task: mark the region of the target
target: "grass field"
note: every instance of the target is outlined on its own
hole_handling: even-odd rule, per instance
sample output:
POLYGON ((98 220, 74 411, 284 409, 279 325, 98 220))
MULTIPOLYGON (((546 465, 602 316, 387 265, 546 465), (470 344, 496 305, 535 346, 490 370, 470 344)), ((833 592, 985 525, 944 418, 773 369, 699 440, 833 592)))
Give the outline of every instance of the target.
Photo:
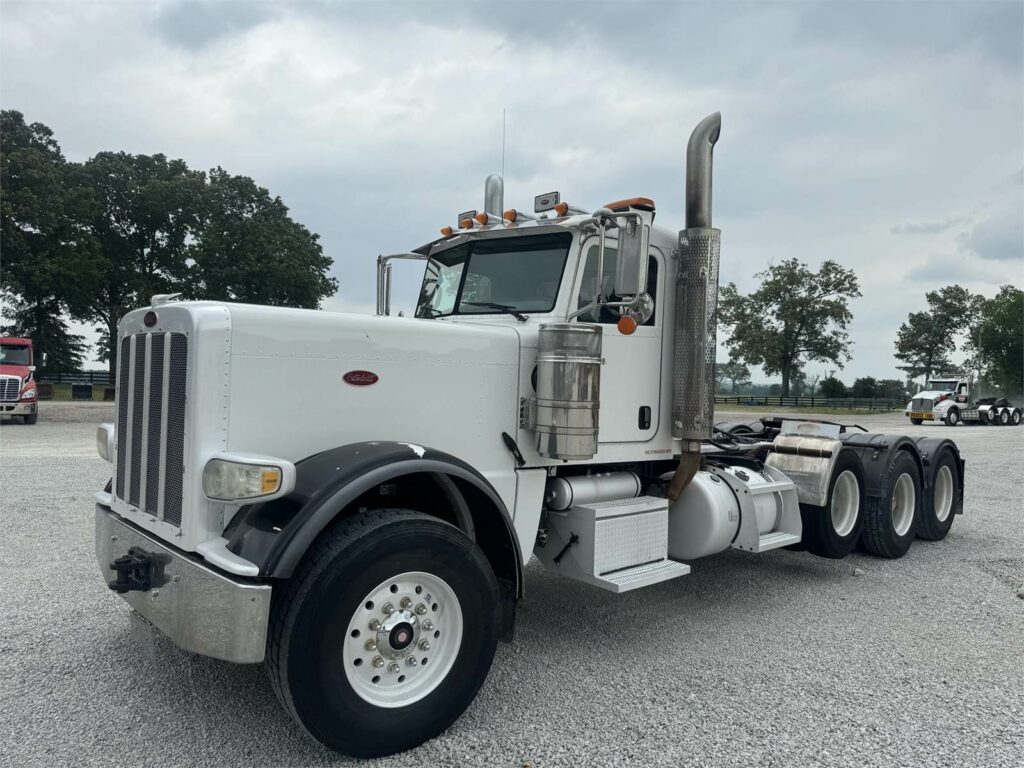
MULTIPOLYGON (((69 383, 67 384, 54 384, 54 393, 52 401, 71 401, 71 389, 72 385, 69 383)), ((93 401, 103 401, 104 397, 104 391, 107 385, 95 384, 93 387, 93 401)), ((44 400, 43 403, 48 402, 44 400)))

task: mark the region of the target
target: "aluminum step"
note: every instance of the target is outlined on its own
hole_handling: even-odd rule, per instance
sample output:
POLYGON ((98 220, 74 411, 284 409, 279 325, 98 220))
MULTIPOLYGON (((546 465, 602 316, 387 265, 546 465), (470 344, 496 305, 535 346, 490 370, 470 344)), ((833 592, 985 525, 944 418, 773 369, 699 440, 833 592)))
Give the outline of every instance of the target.
POLYGON ((634 566, 612 573, 594 577, 592 583, 596 586, 616 593, 620 593, 647 586, 689 574, 691 569, 689 565, 671 560, 664 560, 658 562, 634 566))
POLYGON ((780 531, 775 531, 759 537, 759 543, 756 551, 761 552, 771 550, 798 543, 801 541, 801 536, 797 534, 780 531))

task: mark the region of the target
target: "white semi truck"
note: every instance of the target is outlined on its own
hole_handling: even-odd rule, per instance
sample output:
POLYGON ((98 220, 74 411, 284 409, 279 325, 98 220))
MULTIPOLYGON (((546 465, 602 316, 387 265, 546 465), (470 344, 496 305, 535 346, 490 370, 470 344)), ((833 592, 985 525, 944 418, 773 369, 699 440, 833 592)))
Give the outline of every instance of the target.
POLYGON ((913 424, 918 425, 930 420, 941 422, 949 426, 955 426, 962 423, 1005 426, 1010 425, 1016 426, 1021 423, 1024 409, 1015 406, 1004 398, 982 398, 972 402, 970 377, 954 373, 936 376, 929 379, 924 389, 916 394, 906 407, 906 414, 913 424))
POLYGON ((112 481, 96 498, 96 553, 103 576, 131 607, 133 619, 153 626, 185 650, 235 662, 264 664, 284 707, 313 738, 340 752, 369 757, 403 751, 439 734, 464 712, 487 676, 498 639, 511 637, 530 555, 561 576, 619 594, 684 576, 704 558, 732 547, 760 555, 787 546, 828 558, 844 558, 858 543, 880 557, 901 557, 916 538, 942 540, 962 508, 964 464, 953 441, 869 433, 830 424, 771 420, 737 426, 713 424, 715 321, 720 234, 711 220, 712 151, 721 130, 717 112, 697 125, 687 147, 685 230, 655 227, 655 204, 646 198, 627 198, 589 213, 542 194, 532 214, 503 209, 501 179, 489 177, 484 206, 415 251, 378 259, 378 317, 156 297, 151 306, 128 313, 119 325, 116 421, 97 430, 97 451, 112 464, 112 481), (391 269, 395 258, 423 260, 425 271, 415 317, 390 316, 391 269))

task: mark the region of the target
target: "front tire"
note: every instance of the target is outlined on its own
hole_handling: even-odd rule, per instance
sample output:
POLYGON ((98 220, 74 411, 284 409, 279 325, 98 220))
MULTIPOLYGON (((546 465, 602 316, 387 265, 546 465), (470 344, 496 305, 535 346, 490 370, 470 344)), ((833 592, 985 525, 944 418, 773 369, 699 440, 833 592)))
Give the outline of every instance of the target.
POLYGON ((920 425, 923 423, 923 419, 917 418, 911 418, 910 420, 913 425, 920 425))
POLYGON ((379 757, 410 749, 442 733, 470 704, 485 679, 492 662, 498 635, 498 586, 493 571, 479 547, 453 525, 420 513, 395 509, 372 511, 339 522, 316 542, 272 609, 266 665, 276 692, 293 717, 316 739, 331 749, 358 757, 379 757))
POLYGON ((956 426, 960 421, 960 417, 959 410, 954 407, 949 410, 944 420, 947 426, 956 426))
POLYGON ((33 425, 37 423, 38 417, 38 411, 31 414, 27 414, 23 416, 23 420, 26 425, 33 425))
POLYGON ((827 502, 824 506, 801 504, 800 508, 803 527, 803 536, 808 551, 818 556, 837 559, 845 557, 853 550, 861 534, 864 519, 865 501, 865 489, 862 464, 856 453, 850 450, 841 450, 829 481, 827 502))

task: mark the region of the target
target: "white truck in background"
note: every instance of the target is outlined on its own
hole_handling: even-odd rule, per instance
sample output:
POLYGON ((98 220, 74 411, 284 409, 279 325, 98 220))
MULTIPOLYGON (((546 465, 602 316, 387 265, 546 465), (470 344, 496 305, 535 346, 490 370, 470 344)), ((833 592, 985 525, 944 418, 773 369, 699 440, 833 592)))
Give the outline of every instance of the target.
MULTIPOLYGON (((828 559, 845 557, 858 543, 880 557, 902 557, 916 538, 942 540, 962 508, 964 463, 950 439, 874 434, 825 423, 764 421, 737 427, 712 423, 720 233, 711 220, 712 151, 721 130, 717 112, 697 125, 687 147, 685 229, 655 227, 655 203, 637 196, 586 213, 551 194, 538 196, 532 213, 503 209, 501 178, 488 178, 484 210, 459 216, 458 225, 412 252, 378 258, 378 317, 211 302, 179 302, 163 297, 125 316, 119 325, 116 421, 97 430, 97 451, 112 464, 112 481, 95 499, 96 556, 108 585, 130 604, 132 615, 190 651, 236 662, 264 663, 283 706, 310 735, 334 750, 357 756, 380 756, 408 749, 443 732, 472 701, 489 671, 497 640, 511 636, 530 555, 561 576, 619 594, 684 576, 704 558, 732 547, 761 555, 788 545, 828 559), (390 317, 391 270, 395 259, 419 259, 426 267, 415 317, 390 317)), ((585 610, 565 621, 589 621, 585 610)))
POLYGON ((939 421, 949 426, 955 426, 961 423, 1004 426, 1011 425, 1016 426, 1021 423, 1024 412, 1004 398, 981 398, 972 402, 972 382, 970 378, 961 374, 954 373, 936 376, 929 379, 924 390, 917 393, 907 405, 906 414, 913 424, 918 425, 930 420, 939 421))

